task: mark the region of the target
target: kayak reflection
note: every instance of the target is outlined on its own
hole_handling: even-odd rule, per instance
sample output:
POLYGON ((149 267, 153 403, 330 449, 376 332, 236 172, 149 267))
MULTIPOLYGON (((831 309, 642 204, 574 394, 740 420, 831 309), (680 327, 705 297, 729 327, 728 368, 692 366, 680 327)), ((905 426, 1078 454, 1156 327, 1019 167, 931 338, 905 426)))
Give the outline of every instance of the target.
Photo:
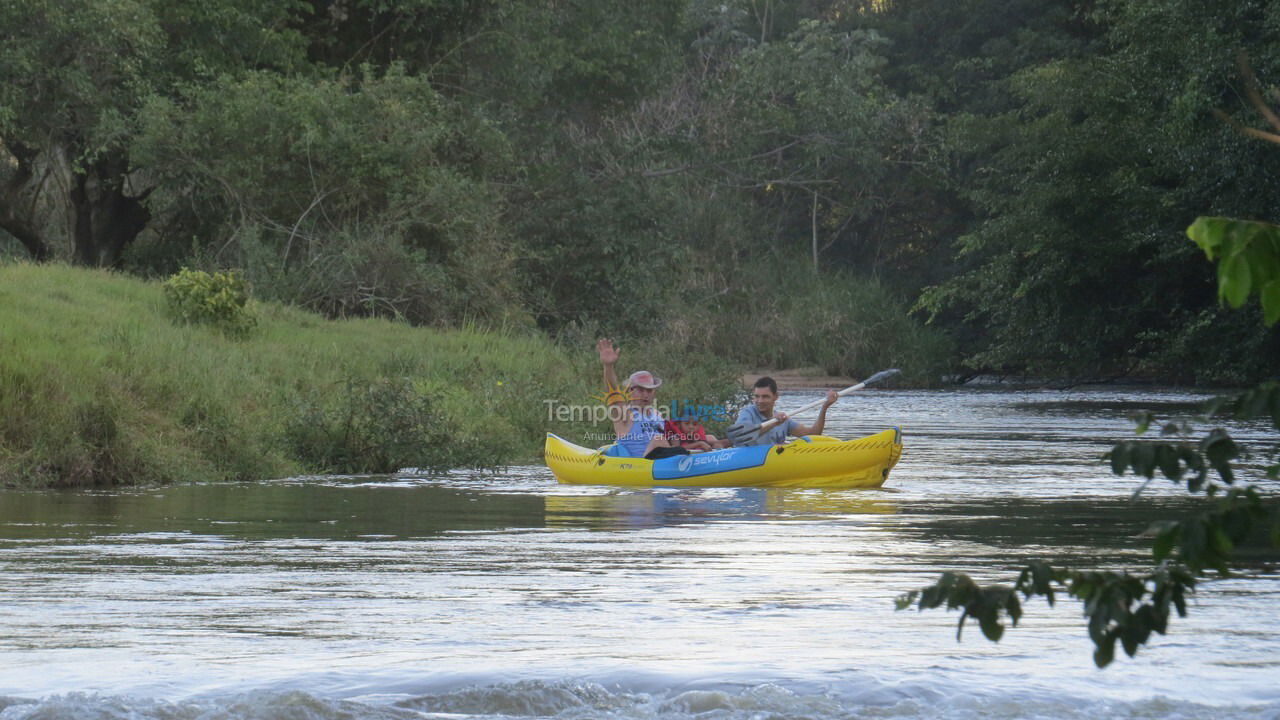
POLYGON ((546 527, 616 530, 621 529, 638 529, 722 520, 759 520, 818 515, 875 514, 897 513, 896 504, 882 493, 853 490, 840 491, 804 489, 750 488, 715 488, 614 490, 603 494, 559 495, 544 497, 546 527))

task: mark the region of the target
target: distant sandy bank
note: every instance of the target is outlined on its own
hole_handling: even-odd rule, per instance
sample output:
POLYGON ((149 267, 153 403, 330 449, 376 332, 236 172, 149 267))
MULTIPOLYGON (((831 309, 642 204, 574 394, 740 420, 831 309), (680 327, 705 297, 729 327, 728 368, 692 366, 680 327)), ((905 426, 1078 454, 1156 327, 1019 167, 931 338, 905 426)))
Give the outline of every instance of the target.
POLYGON ((781 392, 791 389, 809 389, 832 388, 839 389, 856 384, 859 380, 849 377, 828 375, 820 367, 809 367, 780 370, 768 369, 757 369, 746 372, 741 379, 743 385, 748 388, 753 386, 757 379, 763 376, 772 377, 777 383, 781 392))

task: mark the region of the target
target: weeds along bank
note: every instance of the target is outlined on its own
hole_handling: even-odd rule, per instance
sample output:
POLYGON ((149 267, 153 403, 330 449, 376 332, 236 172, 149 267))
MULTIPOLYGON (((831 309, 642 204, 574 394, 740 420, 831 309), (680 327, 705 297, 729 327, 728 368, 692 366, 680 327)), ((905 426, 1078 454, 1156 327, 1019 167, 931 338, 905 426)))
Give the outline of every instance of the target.
POLYGON ((829 269, 817 275, 802 258, 795 262, 767 261, 759 263, 749 282, 738 282, 700 304, 698 313, 672 315, 661 334, 688 347, 725 356, 749 367, 791 368, 816 366, 833 375, 862 378, 885 368, 900 367, 907 382, 916 386, 936 385, 941 377, 954 369, 956 358, 954 345, 945 334, 909 315, 909 304, 876 280, 829 269))
POLYGON ((435 331, 382 320, 332 320, 277 304, 257 304, 255 327, 238 338, 207 325, 176 322, 160 285, 105 272, 50 265, 0 264, 0 482, 9 485, 81 485, 270 478, 305 472, 387 472, 402 467, 488 466, 533 459, 549 426, 541 398, 586 396, 592 383, 575 359, 544 337, 471 331, 435 331))

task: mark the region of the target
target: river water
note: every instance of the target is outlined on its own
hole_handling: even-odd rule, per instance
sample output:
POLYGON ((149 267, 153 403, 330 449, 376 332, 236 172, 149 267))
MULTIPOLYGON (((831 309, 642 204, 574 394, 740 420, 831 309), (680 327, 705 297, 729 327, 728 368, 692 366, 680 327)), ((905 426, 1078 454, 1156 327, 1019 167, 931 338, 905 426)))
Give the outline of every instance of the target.
MULTIPOLYGON (((712 720, 781 718, 1280 717, 1280 577, 1270 556, 1253 563, 1239 577, 1203 582, 1186 617, 1138 653, 1098 671, 1077 603, 1029 601, 1022 623, 993 645, 973 626, 956 642, 956 613, 893 610, 897 594, 931 583, 943 570, 963 570, 984 581, 1012 580, 1020 563, 1036 558, 1082 567, 1143 569, 1150 551, 1138 535, 1152 520, 1190 510, 1184 491, 1159 480, 1135 503, 1133 477, 1114 478, 1099 458, 1111 441, 1133 436, 1126 412, 1145 406, 1166 415, 1189 415, 1200 396, 1170 391, 1108 389, 1061 391, 866 392, 840 401, 827 432, 845 437, 902 425, 907 450, 883 490, 618 490, 559 486, 543 467, 517 467, 497 473, 296 478, 268 482, 73 493, 0 490, 0 719, 105 718, 697 718, 712 720)), ((1261 452, 1274 442, 1263 425, 1235 425, 1236 437, 1261 452)), ((817 397, 798 392, 784 397, 784 410, 817 397)))

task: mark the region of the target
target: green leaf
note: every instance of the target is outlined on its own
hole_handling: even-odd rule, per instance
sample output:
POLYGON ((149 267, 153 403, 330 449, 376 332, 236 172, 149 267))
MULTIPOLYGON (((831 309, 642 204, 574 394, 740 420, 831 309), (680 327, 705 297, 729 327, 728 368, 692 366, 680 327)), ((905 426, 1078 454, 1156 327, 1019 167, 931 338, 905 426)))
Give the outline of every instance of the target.
POLYGON ((1229 398, 1221 396, 1217 396, 1205 402, 1202 409, 1203 413, 1205 417, 1211 417, 1217 414, 1222 407, 1230 402, 1229 398))
POLYGON ((1116 637, 1112 634, 1098 642, 1093 656, 1095 663, 1098 668, 1104 668, 1112 662, 1114 658, 1116 637))
POLYGON ((1130 443, 1126 442, 1122 442, 1116 444, 1110 452, 1106 456, 1110 461, 1113 474, 1118 475, 1123 475, 1129 463, 1130 443))
POLYGON ((1160 444, 1156 450, 1156 463, 1163 474, 1171 480, 1178 481, 1181 477, 1182 473, 1182 469, 1178 459, 1178 453, 1174 447, 1166 444, 1160 444))
POLYGON ((1051 607, 1054 603, 1054 591, 1051 585, 1053 578, 1053 572, 1051 567, 1045 563, 1037 562, 1030 565, 1033 583, 1033 589, 1046 597, 1047 601, 1051 607))
POLYGON ((1201 441, 1201 449, 1212 467, 1219 469, 1238 456, 1239 452, 1238 446, 1226 431, 1221 429, 1215 429, 1201 441))
POLYGON ((1217 553, 1224 556, 1228 555, 1234 550, 1234 545, 1221 525, 1214 524, 1210 536, 1212 543, 1212 549, 1217 553))
POLYGON ((1202 249, 1210 261, 1214 260, 1218 249, 1223 243, 1230 221, 1224 218, 1208 217, 1202 217, 1197 218, 1187 230, 1187 236, 1202 249))
POLYGON ((1130 418, 1135 424, 1135 434, 1140 435, 1145 434, 1154 420, 1154 415, 1148 411, 1138 411, 1130 414, 1130 418))
POLYGON ((998 642, 1002 638, 1004 631, 1004 625, 998 621, 998 607, 994 605, 988 605, 982 609, 979 615, 980 628, 985 637, 992 642, 998 642))
POLYGON ((1152 529, 1159 529, 1152 547, 1154 560, 1158 563, 1169 557, 1177 541, 1179 526, 1177 522, 1164 522, 1153 525, 1152 529))
POLYGON ((1167 632, 1168 620, 1168 614, 1167 603, 1158 609, 1153 608, 1151 616, 1151 628, 1155 631, 1163 635, 1167 632))
POLYGON ((1266 387, 1259 387, 1244 393, 1238 399, 1236 405, 1236 417, 1243 419, 1251 419, 1265 413, 1270 400, 1270 393, 1266 387))
POLYGON ((1156 449, 1153 444, 1146 442, 1141 442, 1132 444, 1130 455, 1131 464, 1135 472, 1149 478, 1154 476, 1156 464, 1156 449))
MULTIPOLYGON (((1140 629, 1132 625, 1124 628, 1120 636, 1123 649, 1128 656, 1132 657, 1136 654, 1139 645, 1141 641, 1140 637, 1142 633, 1140 629)), ((1136 617, 1131 619, 1131 622, 1136 621, 1136 617)))
POLYGON ((1224 300, 1233 308, 1240 308, 1247 299, 1251 289, 1252 274, 1247 260, 1244 254, 1238 253, 1228 257, 1220 263, 1218 273, 1220 297, 1224 300))
POLYGON ((1280 278, 1275 278, 1260 287, 1259 294, 1264 316, 1264 323, 1268 326, 1274 326, 1280 319, 1280 278))

